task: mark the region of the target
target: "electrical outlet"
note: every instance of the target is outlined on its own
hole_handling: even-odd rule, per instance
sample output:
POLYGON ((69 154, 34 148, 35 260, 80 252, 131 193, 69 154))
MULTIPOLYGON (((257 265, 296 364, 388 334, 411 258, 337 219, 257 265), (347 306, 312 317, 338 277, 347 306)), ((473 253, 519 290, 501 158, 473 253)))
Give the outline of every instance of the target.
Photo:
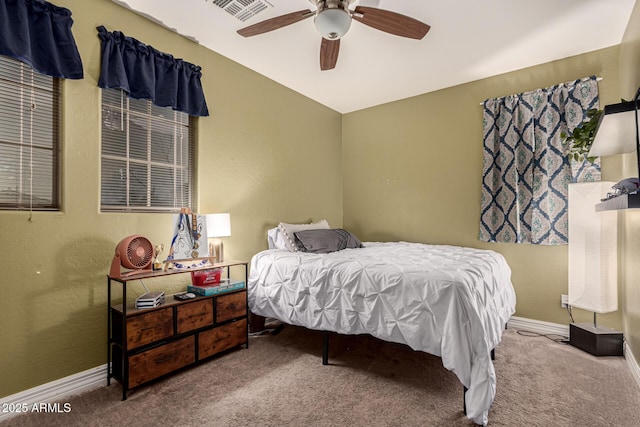
POLYGON ((563 308, 567 308, 568 304, 568 295, 562 294, 561 297, 561 307, 563 308))

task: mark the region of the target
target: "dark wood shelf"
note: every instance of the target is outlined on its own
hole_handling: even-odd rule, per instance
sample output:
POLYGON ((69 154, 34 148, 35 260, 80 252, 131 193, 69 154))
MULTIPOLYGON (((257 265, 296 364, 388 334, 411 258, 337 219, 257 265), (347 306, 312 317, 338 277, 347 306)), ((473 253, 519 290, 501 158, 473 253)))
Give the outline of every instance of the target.
POLYGON ((640 194, 625 194, 618 196, 600 203, 596 204, 596 212, 602 211, 617 210, 640 208, 640 194))
POLYGON ((246 265, 247 261, 235 260, 230 260, 219 263, 209 264, 209 265, 191 268, 179 269, 174 268, 165 270, 143 270, 138 272, 134 270, 124 273, 119 277, 112 277, 108 274, 108 278, 111 280, 117 281, 121 283, 134 280, 143 279, 187 273, 194 271, 205 270, 216 268, 226 268, 241 265, 246 265))
POLYGON ((123 304, 115 304, 110 307, 118 313, 126 312, 126 315, 129 316, 161 309, 195 301, 206 299, 210 299, 214 297, 243 291, 247 290, 246 285, 242 288, 233 289, 213 295, 205 296, 197 296, 194 298, 186 300, 177 300, 173 298, 174 294, 166 295, 164 303, 154 307, 136 308, 135 303, 131 303, 127 304, 126 310, 123 310, 123 304))

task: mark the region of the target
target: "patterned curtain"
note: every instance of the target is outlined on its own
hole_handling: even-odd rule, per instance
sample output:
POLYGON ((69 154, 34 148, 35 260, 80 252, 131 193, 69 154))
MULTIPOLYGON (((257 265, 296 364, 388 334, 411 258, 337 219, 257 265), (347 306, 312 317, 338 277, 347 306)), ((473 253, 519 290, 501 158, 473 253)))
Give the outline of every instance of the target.
POLYGON ((584 120, 589 109, 598 108, 598 96, 597 81, 594 76, 539 90, 485 101, 483 121, 484 155, 480 227, 479 239, 488 242, 524 243, 551 245, 567 244, 568 239, 567 201, 569 182, 600 181, 600 168, 599 159, 593 164, 586 160, 581 163, 570 161, 567 155, 568 147, 561 142, 560 132, 570 133, 584 120))

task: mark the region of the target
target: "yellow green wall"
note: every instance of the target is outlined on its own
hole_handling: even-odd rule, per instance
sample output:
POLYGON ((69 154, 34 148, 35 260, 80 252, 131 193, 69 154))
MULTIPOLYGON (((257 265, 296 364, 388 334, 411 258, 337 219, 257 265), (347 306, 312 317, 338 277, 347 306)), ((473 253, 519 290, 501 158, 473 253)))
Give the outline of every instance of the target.
MULTIPOLYGON (((478 241, 480 209, 482 164, 482 100, 545 87, 591 75, 604 77, 598 84, 602 106, 618 99, 618 47, 614 47, 525 69, 343 115, 343 162, 344 226, 354 232, 361 240, 399 240, 458 245, 492 249, 504 254, 512 269, 512 278, 517 294, 517 316, 568 325, 570 317, 560 306, 561 294, 567 294, 567 247, 485 243, 478 241)), ((602 322, 618 329, 621 325, 621 312, 600 316, 602 322)), ((616 168, 607 158, 603 166, 606 179, 619 180, 607 171, 616 168)), ((575 321, 588 321, 590 313, 574 310, 575 321)))
MULTIPOLYGON (((631 349, 636 361, 640 361, 640 229, 640 210, 630 210, 621 214, 623 219, 624 227, 624 246, 622 296, 621 301, 625 339, 631 349)), ((636 2, 636 4, 620 47, 620 90, 617 97, 628 100, 632 100, 640 86, 640 2, 636 2)), ((638 175, 638 169, 637 160, 634 153, 617 157, 623 157, 623 177, 634 177, 638 175)))
MULTIPOLYGON (((198 158, 199 212, 231 212, 232 237, 225 239, 226 258, 246 259, 266 246, 266 230, 280 221, 295 222, 326 218, 333 226, 340 226, 342 219, 341 136, 341 115, 106 0, 57 0, 55 4, 69 8, 73 14, 73 30, 84 65, 84 80, 65 82, 63 86, 64 114, 62 158, 63 162, 63 209, 57 213, 36 212, 31 223, 26 212, 0 212, 0 238, 3 263, 0 290, 0 396, 5 396, 106 363, 106 276, 116 244, 125 236, 138 233, 146 236, 156 243, 169 243, 172 217, 168 214, 102 214, 99 210, 100 168, 100 91, 97 86, 100 60, 100 45, 95 26, 104 25, 110 30, 119 30, 160 50, 202 66, 204 90, 211 116, 198 120, 198 158)), ((146 281, 147 286, 170 291, 184 286, 186 282, 146 281)), ((134 284, 129 288, 136 293, 144 292, 140 285, 134 284)))

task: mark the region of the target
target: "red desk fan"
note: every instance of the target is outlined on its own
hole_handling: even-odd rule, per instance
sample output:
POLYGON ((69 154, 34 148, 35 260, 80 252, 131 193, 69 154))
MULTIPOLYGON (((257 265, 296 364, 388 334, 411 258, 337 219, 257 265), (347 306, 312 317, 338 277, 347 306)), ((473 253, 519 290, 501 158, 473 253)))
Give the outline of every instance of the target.
POLYGON ((114 257, 112 261, 110 272, 110 277, 115 278, 123 278, 142 273, 148 273, 152 272, 151 264, 154 257, 154 249, 152 243, 146 238, 140 235, 132 235, 122 239, 116 247, 114 257), (129 269, 130 271, 122 271, 121 268, 129 269))

